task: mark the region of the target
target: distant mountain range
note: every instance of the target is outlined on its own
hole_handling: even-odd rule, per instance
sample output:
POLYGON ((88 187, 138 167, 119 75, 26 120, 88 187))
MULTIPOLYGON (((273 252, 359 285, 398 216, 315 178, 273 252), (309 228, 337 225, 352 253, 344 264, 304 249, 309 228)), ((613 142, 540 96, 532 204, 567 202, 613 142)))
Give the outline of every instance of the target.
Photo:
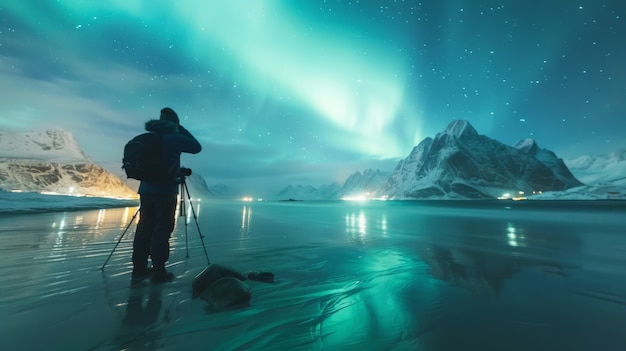
POLYGON ((367 169, 362 172, 358 171, 349 176, 347 180, 341 185, 334 183, 323 185, 318 188, 308 185, 300 185, 294 186, 290 185, 280 191, 277 196, 279 199, 316 200, 328 200, 347 199, 367 197, 372 197, 376 192, 387 180, 391 173, 378 170, 367 169))
POLYGON ((620 150, 604 155, 595 156, 585 155, 566 162, 573 174, 586 185, 574 188, 565 191, 549 192, 534 197, 540 199, 544 198, 551 199, 605 199, 609 198, 618 199, 626 199, 626 150, 620 150))
POLYGON ((585 184, 594 185, 600 183, 621 183, 626 185, 626 150, 620 150, 606 155, 596 156, 585 155, 566 162, 573 173, 585 184))
POLYGON ((133 198, 137 197, 136 193, 123 183, 120 179, 92 161, 81 149, 74 139, 71 133, 61 129, 48 130, 24 133, 11 133, 0 130, 0 189, 12 191, 37 192, 47 192, 68 195, 82 195, 102 197, 133 198))
POLYGON ((511 197, 552 198, 574 198, 583 199, 606 198, 607 194, 626 193, 626 184, 621 184, 619 179, 626 180, 626 151, 600 157, 584 156, 569 163, 574 171, 570 171, 566 163, 551 151, 541 148, 533 139, 523 139, 511 147, 478 133, 467 120, 455 120, 433 138, 428 137, 418 144, 405 159, 401 160, 392 172, 367 170, 362 173, 356 171, 342 186, 335 184, 326 185, 319 188, 303 185, 286 187, 277 196, 282 199, 327 200, 356 197, 394 199, 485 199, 502 197, 506 194, 511 197), (574 174, 579 174, 589 185, 585 186, 574 174))
POLYGON ((232 200, 237 198, 234 192, 231 188, 223 184, 219 184, 211 186, 207 185, 205 178, 200 174, 194 172, 192 175, 186 178, 186 184, 189 190, 189 194, 193 198, 204 198, 228 200, 232 200))
MULTIPOLYGON (((332 183, 316 187, 309 185, 289 185, 269 200, 330 200, 364 198, 369 199, 485 199, 501 197, 505 194, 537 198, 592 199, 604 198, 611 194, 626 198, 626 150, 603 156, 584 156, 565 162, 550 151, 539 147, 533 139, 524 139, 512 146, 508 146, 477 132, 467 121, 455 120, 433 138, 429 137, 420 142, 405 159, 400 160, 393 171, 367 169, 353 173, 343 184, 332 183)), ((113 174, 93 162, 79 147, 70 133, 61 129, 24 133, 11 133, 0 131, 0 189, 107 197, 136 198, 136 180, 131 184, 123 181, 124 175, 119 171, 113 174)), ((191 194, 197 197, 233 199, 236 191, 223 184, 208 187, 202 175, 193 173, 187 181, 191 194)))

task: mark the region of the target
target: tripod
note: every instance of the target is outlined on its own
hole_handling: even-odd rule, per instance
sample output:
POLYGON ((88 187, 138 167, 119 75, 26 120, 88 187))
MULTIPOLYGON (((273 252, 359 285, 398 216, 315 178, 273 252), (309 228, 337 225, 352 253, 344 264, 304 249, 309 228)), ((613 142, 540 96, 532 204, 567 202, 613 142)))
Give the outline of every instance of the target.
MULTIPOLYGON (((180 185, 180 216, 184 217, 185 227, 186 258, 189 258, 188 235, 188 224, 186 216, 187 212, 185 201, 185 194, 186 194, 196 226, 204 251, 205 256, 207 260, 207 264, 210 264, 210 262, 204 241, 204 237, 201 233, 198 222, 195 210, 194 209, 189 191, 186 182, 186 177, 182 177, 182 181, 180 185)), ((106 265, 119 245, 126 233, 137 216, 140 212, 140 207, 133 216, 124 230, 110 254, 100 269, 103 271, 106 265)))
POLYGON ((188 236, 188 232, 187 228, 188 226, 188 222, 186 217, 187 211, 185 203, 185 193, 187 197, 198 233, 200 239, 204 250, 205 256, 207 260, 207 264, 211 264, 207 253, 206 248, 204 241, 204 237, 201 233, 198 222, 197 218, 196 213, 193 206, 191 197, 186 182, 186 177, 182 177, 182 181, 180 187, 180 216, 184 218, 185 228, 186 255, 187 259, 189 257, 188 236))

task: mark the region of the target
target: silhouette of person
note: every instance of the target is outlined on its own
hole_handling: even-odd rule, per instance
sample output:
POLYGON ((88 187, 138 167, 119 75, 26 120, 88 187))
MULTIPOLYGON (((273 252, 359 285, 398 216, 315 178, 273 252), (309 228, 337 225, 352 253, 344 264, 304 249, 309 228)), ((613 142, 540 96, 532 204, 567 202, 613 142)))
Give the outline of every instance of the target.
POLYGON ((160 119, 147 121, 144 128, 148 131, 161 135, 162 149, 166 165, 173 178, 179 181, 165 181, 161 182, 141 181, 138 192, 140 196, 140 216, 133 243, 131 284, 137 283, 149 278, 152 283, 160 283, 174 280, 174 274, 166 270, 165 265, 169 257, 169 240, 175 224, 175 212, 180 181, 185 178, 181 172, 180 159, 181 152, 196 154, 203 149, 194 136, 180 124, 178 116, 175 111, 168 107, 161 110, 160 119), (152 268, 148 268, 148 256, 152 262, 152 268))

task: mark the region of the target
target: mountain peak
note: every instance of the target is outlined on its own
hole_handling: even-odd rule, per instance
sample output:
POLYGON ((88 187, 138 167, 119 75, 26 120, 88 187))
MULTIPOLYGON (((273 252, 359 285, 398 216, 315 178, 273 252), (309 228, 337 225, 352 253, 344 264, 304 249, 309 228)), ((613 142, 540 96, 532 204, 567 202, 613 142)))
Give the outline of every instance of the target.
POLYGON ((86 162, 90 160, 81 149, 70 132, 60 128, 51 129, 19 133, 0 131, 0 157, 17 158, 42 159, 49 161, 71 162, 80 161, 86 162))
POLYGON ((468 121, 454 119, 445 130, 437 135, 431 144, 427 138, 415 148, 408 157, 400 161, 389 179, 380 189, 378 196, 385 196, 391 199, 440 198, 460 199, 465 198, 495 198, 505 193, 515 193, 522 191, 528 194, 534 191, 544 191, 563 190, 582 185, 571 173, 564 163, 551 151, 539 148, 534 140, 526 139, 519 142, 513 147, 505 145, 494 139, 478 134, 468 121))
POLYGON ((125 197, 132 198, 136 197, 135 191, 131 190, 116 176, 110 173, 89 159, 83 152, 70 132, 62 129, 50 129, 20 133, 0 131, 0 188, 4 189, 37 192, 47 191, 60 194, 81 195, 104 197, 125 197))
POLYGON ((527 154, 531 155, 535 155, 537 152, 539 148, 535 140, 530 138, 526 138, 526 139, 519 140, 516 144, 513 145, 514 148, 519 150, 527 154))
POLYGON ((455 136, 459 138, 466 136, 474 136, 478 135, 477 131, 474 128, 467 120, 453 120, 447 127, 444 133, 450 135, 455 136))

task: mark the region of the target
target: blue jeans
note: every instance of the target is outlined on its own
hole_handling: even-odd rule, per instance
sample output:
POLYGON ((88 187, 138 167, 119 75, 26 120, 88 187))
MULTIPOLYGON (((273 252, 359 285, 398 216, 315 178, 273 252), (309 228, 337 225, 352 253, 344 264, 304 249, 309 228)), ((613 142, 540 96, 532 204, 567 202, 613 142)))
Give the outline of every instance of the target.
POLYGON ((151 257, 153 269, 158 270, 165 270, 165 263, 169 257, 169 240, 175 225, 175 215, 177 200, 177 194, 140 194, 140 218, 137 226, 133 244, 133 252, 132 259, 134 270, 144 270, 147 266, 147 261, 149 256, 151 257))

